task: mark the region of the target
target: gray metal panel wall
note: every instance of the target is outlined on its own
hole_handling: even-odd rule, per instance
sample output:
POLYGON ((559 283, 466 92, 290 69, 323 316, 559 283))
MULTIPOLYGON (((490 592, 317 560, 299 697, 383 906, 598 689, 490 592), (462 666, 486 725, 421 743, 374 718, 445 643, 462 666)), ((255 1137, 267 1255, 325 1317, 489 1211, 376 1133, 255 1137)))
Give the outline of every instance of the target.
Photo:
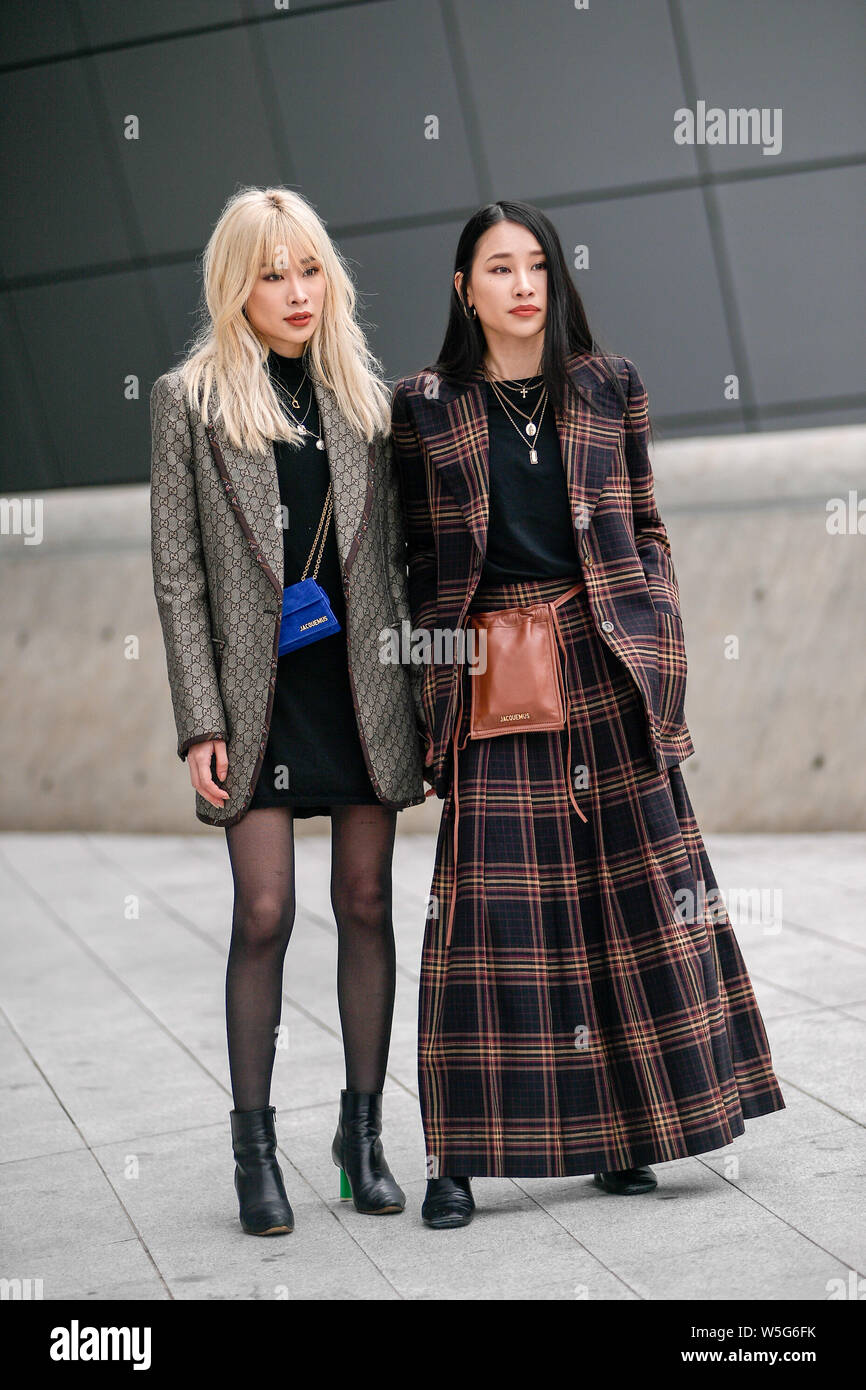
POLYGON ((566 0, 293 0, 287 11, 266 0, 57 0, 5 6, 0 11, 0 141, 6 214, 0 225, 0 408, 3 420, 0 491, 144 480, 148 475, 150 383, 177 359, 193 328, 200 252, 226 198, 240 184, 281 182, 297 187, 314 203, 354 268, 372 344, 392 378, 426 365, 441 343, 456 235, 473 208, 496 197, 528 199, 548 211, 567 247, 589 246, 589 268, 574 271, 599 340, 639 363, 659 435, 705 434, 866 421, 863 227, 866 223, 866 9, 860 0, 727 0, 625 0, 578 9, 566 0), (754 145, 676 145, 673 112, 700 100, 722 107, 783 108, 783 150, 769 157, 754 145), (730 372, 741 382, 739 400, 725 400, 722 383, 730 372), (122 122, 131 113, 140 119, 140 139, 125 140, 122 122), (126 401, 122 384, 130 374, 140 379, 139 399, 126 401), (425 139, 424 122, 438 116, 439 139, 425 139))

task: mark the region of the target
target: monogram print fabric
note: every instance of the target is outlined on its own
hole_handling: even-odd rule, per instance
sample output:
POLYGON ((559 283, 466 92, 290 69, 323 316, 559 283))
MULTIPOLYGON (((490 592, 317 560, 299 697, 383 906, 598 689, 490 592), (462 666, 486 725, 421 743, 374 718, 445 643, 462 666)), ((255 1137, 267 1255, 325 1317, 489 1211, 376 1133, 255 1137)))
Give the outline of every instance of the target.
MULTIPOLYGON (((274 449, 260 455, 231 446, 219 424, 205 427, 198 412, 188 409, 179 372, 169 372, 156 381, 152 390, 151 545, 155 597, 161 621, 180 758, 185 758, 191 744, 220 736, 227 739, 229 800, 219 809, 195 793, 196 817, 212 825, 233 824, 246 812, 267 742, 277 670, 277 648, 282 596, 282 523, 274 449)), ((382 630, 409 618, 403 521, 389 441, 379 436, 372 446, 357 438, 343 419, 332 393, 318 381, 315 386, 334 489, 334 520, 346 595, 350 677, 359 737, 374 788, 384 805, 400 808, 424 801, 419 734, 421 719, 419 675, 407 665, 380 660, 382 630)), ((327 699, 327 692, 310 692, 310 699, 327 699)))

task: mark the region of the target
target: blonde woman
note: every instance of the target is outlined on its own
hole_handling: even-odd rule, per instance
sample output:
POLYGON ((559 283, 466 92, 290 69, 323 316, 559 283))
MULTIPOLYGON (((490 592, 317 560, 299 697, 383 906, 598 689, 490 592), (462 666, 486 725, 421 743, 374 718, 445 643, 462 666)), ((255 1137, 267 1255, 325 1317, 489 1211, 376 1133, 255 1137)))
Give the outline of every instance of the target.
POLYGON ((330 815, 332 841, 331 899, 338 933, 338 996, 347 1074, 331 1156, 341 1171, 340 1193, 366 1214, 398 1213, 406 1203, 381 1150, 381 1108, 395 990, 395 959, 391 909, 391 862, 398 810, 423 801, 420 692, 411 666, 381 659, 388 629, 408 618, 404 533, 389 438, 389 396, 355 315, 355 293, 345 264, 314 210, 300 195, 282 188, 246 188, 230 198, 203 253, 205 324, 182 365, 157 379, 152 392, 152 562, 181 759, 187 759, 200 821, 224 827, 235 892, 226 979, 227 1038, 234 1109, 230 1112, 240 1224, 251 1235, 291 1232, 293 1216, 276 1155, 275 1108, 270 1105, 270 1084, 280 1020, 283 962, 295 915, 293 818, 330 815))

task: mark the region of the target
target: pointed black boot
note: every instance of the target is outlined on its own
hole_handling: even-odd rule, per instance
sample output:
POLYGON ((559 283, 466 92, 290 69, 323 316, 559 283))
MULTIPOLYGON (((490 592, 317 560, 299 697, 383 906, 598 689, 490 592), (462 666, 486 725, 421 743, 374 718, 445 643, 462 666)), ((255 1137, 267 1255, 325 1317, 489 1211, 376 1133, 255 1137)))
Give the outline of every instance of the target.
POLYGON ((275 1107, 271 1106, 263 1109, 230 1112, 233 1151, 236 1162, 234 1182, 239 1201, 239 1218, 244 1232, 256 1235, 274 1235, 290 1233, 294 1230, 294 1217, 286 1192, 280 1167, 276 1159, 275 1107))
POLYGON ((386 1214, 402 1212, 405 1206, 405 1195, 396 1182, 386 1162, 380 1137, 382 1125, 382 1095, 342 1090, 339 1122, 332 1146, 332 1159, 340 1171, 340 1196, 342 1200, 352 1199, 357 1211, 364 1214, 386 1214))
POLYGON ((475 1207, 469 1177, 461 1176, 428 1179, 426 1194, 421 1210, 422 1220, 433 1229, 448 1229, 468 1225, 471 1220, 475 1207))
POLYGON ((593 1178, 594 1184, 605 1192, 620 1195, 638 1195, 654 1190, 657 1186, 657 1181, 652 1169, 646 1166, 621 1170, 614 1170, 596 1173, 593 1178))

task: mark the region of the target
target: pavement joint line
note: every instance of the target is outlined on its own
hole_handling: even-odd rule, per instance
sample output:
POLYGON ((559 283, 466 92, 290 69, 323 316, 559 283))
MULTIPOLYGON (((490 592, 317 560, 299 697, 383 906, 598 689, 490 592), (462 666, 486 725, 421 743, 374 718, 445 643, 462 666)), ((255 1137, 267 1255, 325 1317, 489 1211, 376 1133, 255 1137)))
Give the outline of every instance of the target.
MULTIPOLYGON (((54 924, 76 944, 133 1002, 143 1013, 153 1021, 161 1032, 175 1044, 228 1099, 232 1099, 230 1091, 197 1054, 190 1049, 131 988, 75 931, 60 915, 48 901, 44 900, 20 874, 5 859, 0 846, 0 859, 10 873, 43 908, 54 924)), ((287 1161, 301 1181, 307 1182, 289 1156, 284 1153, 287 1161)))
MULTIPOLYGON (((733 1187, 737 1192, 762 1209, 821 1252, 836 1260, 847 1270, 853 1267, 839 1255, 792 1223, 788 1218, 781 1215, 754 1194, 746 1190, 732 1179, 712 1168, 710 1164, 703 1159, 701 1155, 694 1155, 702 1167, 710 1169, 724 1182, 733 1187)), ((863 1271, 859 1268, 854 1271, 859 1277, 863 1277, 863 1271)))
MULTIPOLYGON (((338 940, 338 932, 335 924, 312 909, 303 907, 299 904, 297 908, 298 915, 323 931, 333 940, 338 940)), ((397 973, 408 979, 414 984, 418 984, 420 980, 420 975, 412 972, 398 961, 396 965, 397 973)))
MULTIPOLYGON (((100 1141, 92 1147, 96 1148, 111 1147, 117 1144, 129 1145, 136 1144, 146 1144, 151 1140, 213 1130, 225 1131, 225 1122, 216 1120, 144 1133, 125 1134, 116 1139, 100 1141)), ((14 1157, 0 1159, 0 1168, 26 1161, 80 1154, 82 1150, 81 1145, 77 1147, 43 1150, 14 1157)), ((277 1112, 284 1114, 301 1115, 308 1110, 323 1109, 327 1107, 337 1107, 338 1103, 335 1099, 299 1106, 280 1105, 277 1112)), ((0 1002, 0 1013, 4 1012, 0 1002)))
MULTIPOLYGON (((510 1179, 513 1185, 571 1238, 581 1249, 613 1278, 624 1287, 628 1289, 641 1301, 648 1301, 623 1276, 615 1271, 602 1257, 597 1254, 582 1240, 563 1223, 555 1213, 551 1211, 532 1194, 522 1187, 520 1179, 510 1179)), ((577 1176, 590 1176, 588 1175, 573 1175, 577 1176)))
MULTIPOLYGON (((298 902, 297 907, 298 916, 321 928, 330 938, 337 939, 338 934, 335 921, 298 902)), ((108 837, 94 833, 83 832, 81 838, 87 841, 97 854, 101 848, 100 841, 108 837)), ((397 972, 416 985, 420 983, 420 972, 414 972, 397 961, 397 972)), ((101 856, 108 863, 117 870, 123 871, 125 867, 116 860, 111 860, 101 856)), ((200 931, 194 923, 190 923, 191 929, 196 932, 200 931)), ((324 840, 330 838, 323 834, 317 838, 324 840)), ((199 836, 188 837, 197 843, 199 836)), ((423 900, 420 908, 423 910, 423 900)))
POLYGON ((335 1210, 332 1204, 323 1199, 317 1191, 313 1189, 317 1198, 321 1201, 339 1227, 352 1241, 363 1256, 394 1292, 401 1301, 406 1301, 406 1297, 377 1263, 373 1257, 342 1218, 342 1214, 339 1210, 335 1210))
POLYGON ((830 1102, 816 1095, 801 1085, 782 1075, 777 1068, 774 1068, 780 1086, 783 1084, 821 1105, 844 1120, 860 1128, 864 1128, 864 1122, 845 1111, 841 1110, 830 1102))
MULTIPOLYGON (((221 957, 225 958, 225 947, 216 942, 208 933, 204 932, 181 911, 176 909, 163 896, 159 889, 145 887, 140 890, 141 896, 147 897, 181 927, 221 957)), ((283 989, 281 995, 283 1002, 298 1012, 315 1026, 342 1045, 342 1038, 339 1032, 283 989)), ((86 842, 94 855, 115 872, 128 872, 131 880, 138 885, 142 881, 134 870, 125 870, 114 860, 102 853, 98 845, 94 845, 92 836, 86 834, 79 837, 86 842)), ((385 1076, 407 1094, 417 1098, 416 1093, 388 1068, 385 1076)), ((67 929, 76 940, 81 940, 67 924, 67 929)), ((165 1030, 170 1037, 176 1037, 166 1025, 165 1030)), ((178 1039, 179 1046, 186 1046, 178 1039)), ((2 858, 2 846, 0 846, 0 858, 2 858)), ((206 1068, 208 1075, 214 1075, 206 1068)))
POLYGON ((791 920, 783 915, 782 920, 782 929, 786 927, 801 934, 811 936, 849 950, 859 955, 866 954, 866 946, 858 943, 839 938, 815 928, 791 920))
POLYGON ((749 970, 749 975, 752 981, 757 981, 804 1002, 809 1007, 778 1017, 799 1017, 810 1012, 825 1010, 834 1006, 822 1002, 788 985, 782 984, 758 971, 749 970))
MULTIPOLYGON (((141 1136, 136 1141, 120 1138, 93 1145, 87 1142, 80 1128, 43 1070, 0 1005, 0 1011, 7 1019, 8 1025, 34 1067, 81 1139, 84 1148, 99 1168, 125 1215, 134 1234, 109 1243, 122 1245, 137 1240, 145 1252, 169 1298, 174 1296, 148 1247, 98 1156, 97 1149, 133 1142, 146 1142, 158 1134, 141 1136)), ((13 868, 2 853, 2 837, 0 837, 0 862, 5 862, 10 875, 23 885, 30 897, 40 903, 51 921, 70 937, 137 1005, 155 1021, 165 1034, 197 1061, 199 1060, 136 994, 86 940, 78 935, 76 930, 49 901, 44 900, 17 868, 13 868)), ((736 1181, 727 1177, 712 1166, 710 1161, 700 1155, 693 1155, 704 1170, 710 1171, 716 1177, 727 1183, 794 1234, 806 1240, 810 1245, 846 1268, 851 1267, 818 1239, 807 1234, 763 1200, 745 1189, 736 1181)), ((319 1193, 316 1187, 298 1170, 281 1145, 279 1151, 310 1193, 316 1205, 322 1204, 354 1242, 366 1259, 401 1300, 406 1297, 376 1262, 344 1219, 346 1213, 319 1193)), ((824 1004, 790 987, 750 972, 755 980, 763 979, 769 985, 792 998, 804 1001, 809 1005, 779 1018, 802 1018, 814 1013, 824 1013, 862 1023, 866 1020, 845 1012, 846 1008, 853 1007, 865 1001, 854 1000, 844 1004, 824 1004)), ((520 1186, 520 1181, 509 1179, 516 1188, 557 1225, 596 1262, 616 1279, 619 1284, 641 1298, 622 1276, 612 1269, 535 1197, 520 1186)), ((861 1130, 864 1123, 800 1085, 792 1082, 780 1075, 778 1080, 786 1087, 816 1102, 839 1118, 839 1132, 846 1126, 854 1124, 861 1130)), ((145 890, 145 896, 165 907, 170 917, 180 923, 181 927, 221 953, 225 950, 217 941, 201 932, 193 922, 164 902, 158 890, 145 890)), ((104 847, 87 834, 71 838, 85 841, 92 855, 110 868, 115 875, 125 874, 140 882, 138 875, 112 859, 104 847)), ((844 942, 819 930, 784 920, 795 934, 819 938, 835 945, 849 945, 856 951, 864 949, 852 943, 844 942)), ((283 994, 284 1000, 289 1006, 306 1015, 315 1026, 337 1038, 339 1034, 292 998, 283 994)), ((189 1131, 217 1129, 219 1122, 214 1121, 203 1125, 191 1125, 176 1129, 157 1132, 163 1134, 182 1134, 189 1131)), ((333 1105, 333 1101, 323 1101, 297 1107, 281 1107, 284 1111, 298 1113, 333 1105)), ((314 925, 322 927, 332 935, 336 935, 336 930, 325 925, 325 919, 318 914, 302 909, 300 915, 314 919, 314 925)), ((199 1062, 200 1068, 228 1095, 228 1090, 203 1063, 199 1062)), ((414 1093, 397 1078, 389 1076, 399 1090, 415 1097, 414 1093)), ((58 1153, 81 1153, 82 1148, 55 1150, 58 1153)), ((22 1162, 20 1158, 3 1160, 3 1164, 22 1162)), ((211 852, 203 845, 204 857, 211 852)), ((51 1154, 40 1154, 33 1157, 51 1157, 51 1154)), ((65 834, 63 839, 68 843, 70 836, 65 834)))
MULTIPOLYGON (((151 1265, 167 1295, 173 1301, 174 1297, 143 1235, 114 1185, 99 1157, 39 1063, 28 1047, 24 1039, 1 1004, 0 1011, 7 1026, 16 1038, 58 1105, 80 1137, 85 1150, 101 1174, 109 1190, 129 1223, 133 1234, 151 1265)), ((81 1149, 74 1151, 80 1153, 81 1149)))

